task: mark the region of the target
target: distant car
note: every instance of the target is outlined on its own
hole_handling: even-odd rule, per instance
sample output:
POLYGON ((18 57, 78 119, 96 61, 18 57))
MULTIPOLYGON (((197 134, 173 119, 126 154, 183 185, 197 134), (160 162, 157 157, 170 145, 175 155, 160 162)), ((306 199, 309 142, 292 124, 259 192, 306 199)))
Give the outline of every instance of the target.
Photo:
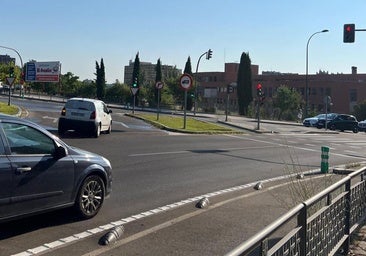
POLYGON ((316 127, 317 125, 318 120, 324 116, 325 119, 325 114, 320 114, 318 115, 313 117, 305 118, 303 121, 303 125, 307 127, 316 127))
POLYGON ((319 118, 317 123, 316 126, 318 129, 325 128, 325 122, 326 124, 325 120, 327 119, 327 129, 328 127, 328 123, 335 118, 338 114, 336 113, 327 113, 329 114, 325 114, 319 118))
POLYGON ((109 160, 101 156, 73 147, 69 146, 57 137, 38 125, 29 121, 8 115, 0 114, 0 171, 1 175, 0 182, 0 222, 61 208, 74 206, 80 216, 84 218, 90 218, 96 215, 101 208, 105 198, 111 193, 112 175, 112 168, 109 160))
POLYGON ((112 125, 112 119, 111 115, 112 111, 108 109, 107 105, 102 101, 93 99, 83 98, 70 98, 66 103, 61 112, 58 124, 58 132, 61 137, 66 131, 71 130, 87 133, 87 134, 97 138, 101 132, 111 133, 112 125))
POLYGON ((334 130, 338 130, 342 131, 349 130, 355 132, 353 133, 357 133, 359 131, 358 126, 358 122, 356 118, 352 115, 344 114, 338 114, 335 118, 328 123, 329 129, 334 130))
POLYGON ((364 120, 359 122, 358 123, 358 127, 359 131, 363 131, 366 132, 366 120, 364 120))

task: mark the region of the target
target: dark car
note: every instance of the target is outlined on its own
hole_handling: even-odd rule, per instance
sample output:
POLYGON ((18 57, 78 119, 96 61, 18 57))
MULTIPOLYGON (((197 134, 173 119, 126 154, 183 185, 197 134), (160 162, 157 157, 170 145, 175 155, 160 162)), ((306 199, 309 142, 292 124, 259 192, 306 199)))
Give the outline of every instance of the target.
POLYGON ((90 218, 96 215, 102 206, 104 200, 111 192, 112 175, 110 162, 103 157, 68 145, 54 135, 38 125, 26 120, 11 116, 0 114, 0 222, 16 218, 61 208, 74 206, 80 216, 84 218, 90 218))
POLYGON ((316 127, 318 122, 319 118, 321 118, 326 115, 325 114, 321 114, 311 117, 305 118, 303 121, 303 125, 307 127, 316 127))
POLYGON ((329 129, 334 130, 338 130, 342 131, 349 130, 355 132, 353 133, 357 133, 359 131, 358 126, 358 122, 356 118, 354 116, 346 114, 337 114, 335 118, 328 123, 328 125, 329 129))
POLYGON ((316 126, 318 129, 325 128, 326 121, 327 119, 327 128, 329 127, 328 124, 329 122, 335 118, 338 114, 334 113, 327 113, 329 114, 324 114, 320 117, 318 119, 318 123, 317 121, 316 126))

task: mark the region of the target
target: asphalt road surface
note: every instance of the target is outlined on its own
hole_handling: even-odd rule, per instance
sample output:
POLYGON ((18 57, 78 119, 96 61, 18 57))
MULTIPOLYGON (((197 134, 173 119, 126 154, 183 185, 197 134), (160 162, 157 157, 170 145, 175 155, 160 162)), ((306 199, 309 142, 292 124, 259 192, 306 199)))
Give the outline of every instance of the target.
MULTIPOLYGON (((67 209, 28 218, 0 225, 0 255, 31 255, 40 246, 105 225, 161 207, 209 193, 288 174, 289 168, 304 171, 316 169, 320 167, 320 146, 329 146, 331 154, 330 165, 337 165, 365 160, 366 154, 363 150, 366 144, 366 133, 311 134, 289 127, 287 132, 262 134, 248 132, 240 135, 195 135, 174 133, 159 130, 142 121, 125 116, 125 110, 113 109, 113 122, 112 135, 102 134, 98 139, 85 137, 70 132, 63 139, 66 143, 103 155, 111 161, 113 168, 113 191, 111 196, 105 203, 101 211, 95 218, 85 221, 78 221, 71 211, 67 209)), ((13 99, 13 103, 25 107, 29 112, 27 118, 43 125, 56 132, 57 120, 62 104, 13 99)), ((251 231, 257 229, 253 222, 251 231)), ((187 230, 186 236, 194 235, 187 230)), ((45 250, 51 255, 56 254, 45 250)))

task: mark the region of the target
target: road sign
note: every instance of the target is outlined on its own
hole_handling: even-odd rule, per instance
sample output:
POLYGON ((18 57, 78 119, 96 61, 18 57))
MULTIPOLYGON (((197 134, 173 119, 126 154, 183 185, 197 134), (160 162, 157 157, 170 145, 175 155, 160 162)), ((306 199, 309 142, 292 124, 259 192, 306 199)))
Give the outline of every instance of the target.
POLYGON ((183 74, 180 78, 180 84, 181 88, 185 90, 189 90, 193 83, 193 79, 192 79, 191 75, 184 73, 186 74, 183 74))
POLYGON ((136 95, 137 91, 138 93, 139 88, 137 87, 132 87, 131 90, 132 94, 135 95, 136 95))
POLYGON ((158 83, 157 81, 155 85, 156 89, 162 89, 164 85, 164 83, 160 81, 158 81, 158 83))
POLYGON ((6 80, 8 85, 11 86, 12 86, 15 80, 15 78, 13 77, 7 77, 6 80))

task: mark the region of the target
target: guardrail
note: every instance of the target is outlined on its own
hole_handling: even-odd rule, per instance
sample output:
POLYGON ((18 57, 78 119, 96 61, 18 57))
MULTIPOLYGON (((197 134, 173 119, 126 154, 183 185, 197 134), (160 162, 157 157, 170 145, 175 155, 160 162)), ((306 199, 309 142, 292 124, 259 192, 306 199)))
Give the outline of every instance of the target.
POLYGON ((334 184, 316 195, 291 209, 291 210, 245 242, 226 254, 226 256, 249 255, 255 255, 268 256, 273 255, 280 256, 284 255, 309 256, 333 255, 342 250, 344 254, 348 253, 349 249, 351 235, 360 225, 365 220, 366 214, 366 183, 365 179, 366 167, 363 167, 349 174, 344 178, 334 184), (294 227, 281 238, 273 238, 275 232, 284 227, 292 224, 294 227))

